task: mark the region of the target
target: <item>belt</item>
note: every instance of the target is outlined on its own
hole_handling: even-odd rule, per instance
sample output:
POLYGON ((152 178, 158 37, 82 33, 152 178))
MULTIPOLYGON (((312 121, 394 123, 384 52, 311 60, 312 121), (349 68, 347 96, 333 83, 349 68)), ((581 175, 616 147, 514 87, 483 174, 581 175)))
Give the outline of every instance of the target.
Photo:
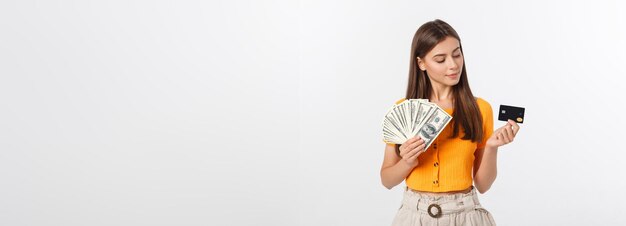
POLYGON ((479 202, 475 199, 474 195, 470 195, 460 198, 448 200, 441 200, 443 201, 425 199, 417 197, 412 197, 414 199, 404 200, 402 204, 408 207, 413 208, 419 212, 426 213, 430 216, 434 218, 438 218, 442 216, 447 214, 456 213, 482 208, 479 202))

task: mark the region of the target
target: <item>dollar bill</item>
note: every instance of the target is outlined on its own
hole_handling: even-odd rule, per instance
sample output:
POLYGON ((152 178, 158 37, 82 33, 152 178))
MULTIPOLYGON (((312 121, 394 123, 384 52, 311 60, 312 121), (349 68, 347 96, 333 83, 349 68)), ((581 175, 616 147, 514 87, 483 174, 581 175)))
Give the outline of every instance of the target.
POLYGON ((429 147, 437 136, 443 131, 452 118, 449 114, 440 108, 436 108, 434 112, 424 123, 420 130, 418 135, 425 141, 426 145, 425 150, 429 147))
POLYGON ((407 140, 416 136, 419 136, 426 141, 426 149, 447 125, 451 121, 452 117, 437 105, 429 102, 425 99, 409 99, 395 105, 389 109, 382 122, 383 132, 383 139, 386 143, 403 144, 407 140))

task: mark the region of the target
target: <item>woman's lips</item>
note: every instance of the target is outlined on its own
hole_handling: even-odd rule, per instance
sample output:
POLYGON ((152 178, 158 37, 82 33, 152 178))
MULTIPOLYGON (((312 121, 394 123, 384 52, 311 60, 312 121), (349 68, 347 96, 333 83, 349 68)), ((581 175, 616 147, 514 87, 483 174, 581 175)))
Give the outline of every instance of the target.
POLYGON ((458 77, 458 74, 452 74, 448 75, 445 75, 449 77, 454 78, 458 77))

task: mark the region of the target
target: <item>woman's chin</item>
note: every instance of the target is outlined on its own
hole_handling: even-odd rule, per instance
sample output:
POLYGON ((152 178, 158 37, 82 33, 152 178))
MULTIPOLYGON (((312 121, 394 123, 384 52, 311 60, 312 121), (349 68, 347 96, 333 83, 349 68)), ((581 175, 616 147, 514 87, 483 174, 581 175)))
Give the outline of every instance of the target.
POLYGON ((458 84, 459 82, 459 80, 452 80, 450 81, 446 81, 446 82, 445 84, 449 86, 454 86, 458 84))

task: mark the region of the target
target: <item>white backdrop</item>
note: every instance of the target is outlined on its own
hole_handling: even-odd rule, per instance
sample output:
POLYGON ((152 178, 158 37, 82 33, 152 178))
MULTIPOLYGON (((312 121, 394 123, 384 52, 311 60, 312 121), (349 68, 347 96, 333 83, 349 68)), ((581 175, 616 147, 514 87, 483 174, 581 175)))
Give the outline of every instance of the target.
POLYGON ((439 17, 452 25, 462 38, 469 80, 475 94, 490 102, 495 111, 500 103, 526 107, 526 120, 515 142, 499 150, 499 176, 489 192, 479 197, 500 225, 625 225, 625 196, 623 127, 621 99, 625 96, 626 5, 617 1, 547 3, 543 1, 510 2, 328 1, 1 1, 0 6, 0 225, 389 225, 401 201, 402 184, 389 191, 381 185, 379 175, 383 154, 380 123, 387 109, 405 94, 411 38, 419 25, 439 17))

